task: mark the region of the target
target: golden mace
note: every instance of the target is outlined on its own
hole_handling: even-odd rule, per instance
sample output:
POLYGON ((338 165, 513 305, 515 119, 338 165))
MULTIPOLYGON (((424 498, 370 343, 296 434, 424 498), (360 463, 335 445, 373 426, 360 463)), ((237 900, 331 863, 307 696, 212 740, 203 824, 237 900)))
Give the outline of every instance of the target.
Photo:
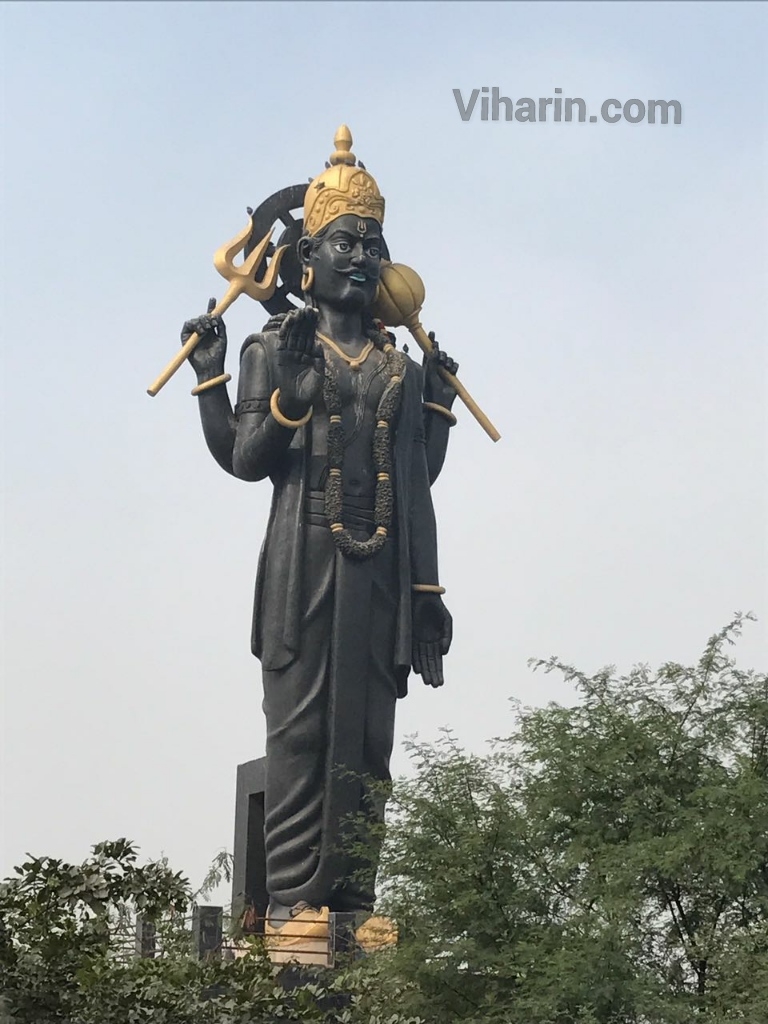
MULTIPOLYGON (((274 293, 281 261, 287 246, 281 246, 276 250, 262 280, 256 280, 253 275, 256 269, 264 258, 274 229, 263 238, 239 267, 234 264, 234 257, 244 249, 253 230, 251 221, 245 229, 233 239, 217 250, 214 256, 214 267, 230 283, 226 293, 209 314, 213 316, 222 314, 243 292, 258 301, 267 301, 274 293)), ((147 390, 149 396, 155 396, 179 368, 200 341, 200 336, 194 332, 147 390)))
MULTIPOLYGON (((425 287, 419 275, 412 269, 402 264, 382 262, 380 284, 373 307, 372 313, 390 327, 406 326, 418 344, 427 355, 432 355, 433 346, 418 318, 425 298, 425 287)), ((501 436, 496 428, 455 375, 440 367, 439 372, 442 378, 453 387, 467 408, 492 440, 496 443, 501 436)))

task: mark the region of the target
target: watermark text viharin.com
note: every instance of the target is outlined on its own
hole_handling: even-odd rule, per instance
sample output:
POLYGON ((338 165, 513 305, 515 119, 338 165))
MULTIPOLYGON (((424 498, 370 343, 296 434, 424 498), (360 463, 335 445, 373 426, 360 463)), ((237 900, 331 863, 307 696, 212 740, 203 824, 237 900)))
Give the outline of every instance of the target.
POLYGON ((554 88, 555 97, 537 98, 524 97, 514 100, 508 96, 502 95, 499 88, 487 86, 473 89, 465 94, 459 88, 452 89, 460 117, 464 121, 476 120, 487 121, 515 121, 523 123, 559 122, 596 123, 600 122, 616 123, 622 120, 632 124, 644 122, 651 124, 682 124, 682 107, 678 100, 649 99, 645 100, 634 98, 623 101, 613 98, 604 100, 600 106, 600 114, 588 114, 587 104, 583 98, 562 97, 562 88, 554 88))

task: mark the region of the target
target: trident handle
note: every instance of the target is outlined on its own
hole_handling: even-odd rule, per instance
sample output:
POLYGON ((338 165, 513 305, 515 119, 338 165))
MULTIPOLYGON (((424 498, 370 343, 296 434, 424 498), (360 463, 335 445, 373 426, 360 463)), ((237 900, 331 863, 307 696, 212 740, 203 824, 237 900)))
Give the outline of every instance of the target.
MULTIPOLYGON (((195 348, 200 340, 200 335, 196 332, 190 336, 182 347, 170 361, 162 372, 147 390, 148 395, 154 397, 170 379, 184 362, 195 348)), ((243 292, 236 279, 231 284, 224 296, 217 304, 209 315, 214 316, 223 314, 234 301, 243 292)))
MULTIPOLYGON (((464 386, 455 375, 440 367, 439 372, 442 379, 452 386, 467 408, 491 439, 496 443, 500 440, 501 435, 485 413, 481 409, 464 386)), ((406 324, 413 337, 425 353, 429 356, 433 351, 432 344, 418 318, 418 309, 406 324)))
MULTIPOLYGON (((250 221, 245 229, 218 250, 214 256, 214 264, 218 272, 229 281, 229 286, 224 296, 209 315, 221 315, 241 293, 245 293, 258 301, 266 301, 273 295, 277 285, 277 278, 282 258, 288 246, 283 245, 276 250, 262 279, 255 280, 253 275, 265 256, 274 230, 265 235, 239 267, 234 264, 234 257, 245 248, 252 230, 250 221)), ((154 397, 175 373, 200 341, 200 336, 194 332, 147 390, 148 395, 154 397)))

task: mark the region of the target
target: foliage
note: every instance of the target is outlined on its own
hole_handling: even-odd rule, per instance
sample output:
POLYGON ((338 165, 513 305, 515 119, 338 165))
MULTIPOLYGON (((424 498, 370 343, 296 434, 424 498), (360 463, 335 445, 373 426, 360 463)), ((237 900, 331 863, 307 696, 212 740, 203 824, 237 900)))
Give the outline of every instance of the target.
MULTIPOLYGON (((16 876, 0 887, 0 1021, 4 1024, 223 1024, 260 1024, 328 1019, 323 1007, 330 985, 308 984, 289 994, 277 983, 273 969, 256 945, 248 957, 232 961, 218 959, 201 961, 192 955, 190 934, 184 919, 192 893, 187 881, 161 861, 138 866, 135 846, 123 839, 94 846, 91 858, 77 867, 52 858, 33 858, 16 869, 16 876), (154 960, 133 957, 136 911, 155 921, 162 955, 154 960)), ((228 866, 224 855, 216 860, 202 889, 217 885, 228 866)))
POLYGON ((621 677, 610 667, 590 677, 555 659, 535 664, 547 671, 558 670, 577 687, 581 700, 573 707, 519 708, 515 732, 482 757, 463 752, 449 733, 435 746, 413 744, 414 777, 397 787, 384 855, 387 909, 401 922, 402 940, 391 967, 404 985, 400 1006, 430 1022, 467 1021, 519 1024, 686 1024, 693 1021, 759 1023, 768 1016, 768 676, 739 670, 727 653, 746 617, 740 616, 711 639, 695 667, 667 663, 654 672, 644 665, 621 677))
MULTIPOLYGON (((200 961, 192 956, 185 914, 193 895, 187 882, 163 861, 138 866, 135 848, 124 840, 95 846, 92 857, 77 868, 49 858, 31 859, 0 890, 0 957, 5 1005, 0 1024, 221 1024, 318 1021, 365 1024, 761 1024, 768 1019, 768 676, 740 670, 728 655, 746 617, 738 616, 710 641, 694 667, 666 663, 654 672, 642 664, 623 676, 610 667, 591 677, 553 658, 535 667, 560 672, 577 688, 579 700, 571 707, 516 708, 515 731, 481 756, 465 752, 448 732, 437 745, 412 744, 413 775, 395 786, 381 869, 382 910, 397 919, 401 938, 397 949, 332 972, 320 972, 288 992, 257 945, 243 959, 200 961), (147 961, 130 956, 136 910, 156 920, 162 956, 147 961)), ((197 897, 229 876, 230 859, 221 853, 197 897)))

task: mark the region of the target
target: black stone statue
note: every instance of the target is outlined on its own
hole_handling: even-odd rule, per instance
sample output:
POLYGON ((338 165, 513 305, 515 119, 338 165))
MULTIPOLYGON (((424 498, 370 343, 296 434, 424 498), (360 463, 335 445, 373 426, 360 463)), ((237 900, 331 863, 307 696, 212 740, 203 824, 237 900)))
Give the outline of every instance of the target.
POLYGON ((354 159, 348 130, 340 128, 330 165, 306 190, 303 233, 298 243, 305 307, 272 317, 261 333, 248 336, 241 350, 237 402, 233 411, 223 379, 227 337, 222 319, 208 314, 185 322, 182 341, 197 331, 202 337, 189 359, 198 376, 198 400, 205 440, 215 460, 228 472, 245 481, 272 480, 273 500, 256 583, 251 650, 262 663, 266 723, 265 841, 270 902, 268 931, 278 932, 287 919, 311 929, 327 920, 328 911, 370 913, 375 900, 376 838, 370 838, 366 855, 349 844, 348 822, 382 823, 397 698, 405 695, 411 668, 431 687, 443 685, 443 658, 450 646, 452 626, 439 583, 436 530, 430 486, 443 466, 455 392, 439 373, 440 366, 455 374, 457 364, 436 347, 421 366, 394 347, 393 338, 372 315, 381 271, 384 201, 372 176, 354 159))

